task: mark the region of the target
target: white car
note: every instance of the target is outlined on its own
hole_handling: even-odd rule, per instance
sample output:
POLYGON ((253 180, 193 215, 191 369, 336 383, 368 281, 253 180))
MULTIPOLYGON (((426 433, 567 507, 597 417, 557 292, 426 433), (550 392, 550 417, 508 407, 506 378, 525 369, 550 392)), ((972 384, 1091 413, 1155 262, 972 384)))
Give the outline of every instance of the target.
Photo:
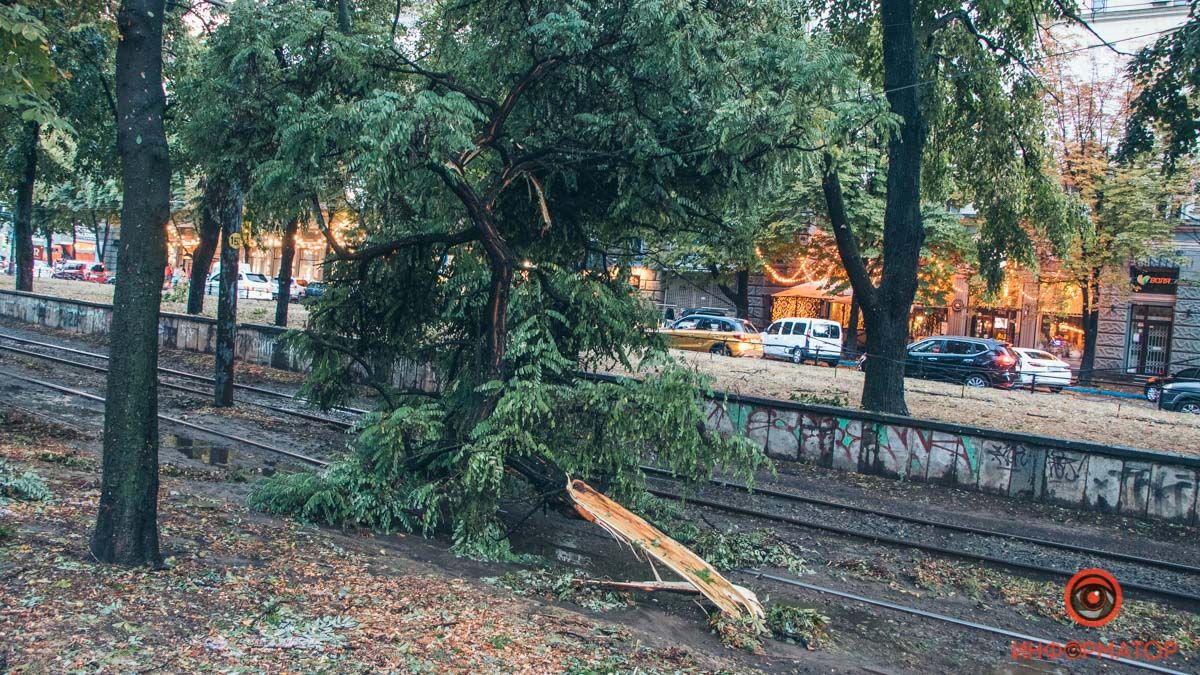
MULTIPOLYGON (((268 300, 272 299, 275 288, 265 275, 249 272, 243 272, 239 270, 237 284, 237 297, 242 298, 268 300)), ((218 295, 221 276, 219 265, 208 278, 205 285, 205 295, 218 295)))
POLYGON ((35 278, 50 277, 54 274, 54 268, 45 262, 40 260, 35 260, 33 264, 33 275, 35 278))
POLYGON ((833 366, 837 365, 841 357, 843 342, 842 330, 840 324, 831 320, 812 318, 783 318, 771 323, 763 334, 764 358, 789 359, 798 364, 808 360, 816 362, 823 361, 833 366))
POLYGON ((1020 385, 1044 386, 1056 392, 1072 384, 1072 373, 1070 365, 1054 355, 1042 350, 1027 348, 1017 348, 1012 348, 1018 355, 1018 369, 1020 376, 1020 385))
MULTIPOLYGON (((298 302, 304 295, 304 287, 297 283, 296 279, 292 279, 290 284, 289 297, 289 302, 298 302)), ((271 299, 276 300, 278 296, 278 286, 279 278, 271 280, 273 290, 272 291, 271 299)))

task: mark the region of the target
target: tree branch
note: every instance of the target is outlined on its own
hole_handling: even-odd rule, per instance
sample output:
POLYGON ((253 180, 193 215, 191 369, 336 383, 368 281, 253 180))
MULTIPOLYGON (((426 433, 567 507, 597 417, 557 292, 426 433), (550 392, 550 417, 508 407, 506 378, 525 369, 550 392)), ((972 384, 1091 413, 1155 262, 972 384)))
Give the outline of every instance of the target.
POLYGON ((339 258, 347 257, 349 254, 346 249, 337 242, 327 225, 318 197, 315 192, 311 196, 311 201, 318 228, 325 238, 330 247, 337 253, 339 258))
POLYGON ((337 255, 334 260, 341 261, 365 261, 393 254, 405 248, 427 244, 445 244, 449 247, 479 240, 479 233, 473 229, 468 229, 460 232, 448 233, 437 232, 433 233, 423 233, 406 236, 389 242, 372 245, 357 251, 337 255))
POLYGON ((822 187, 837 247, 855 296, 859 298, 859 304, 864 311, 875 312, 878 304, 877 290, 871 280, 846 214, 845 204, 840 181, 832 155, 826 153, 823 158, 824 168, 822 187))

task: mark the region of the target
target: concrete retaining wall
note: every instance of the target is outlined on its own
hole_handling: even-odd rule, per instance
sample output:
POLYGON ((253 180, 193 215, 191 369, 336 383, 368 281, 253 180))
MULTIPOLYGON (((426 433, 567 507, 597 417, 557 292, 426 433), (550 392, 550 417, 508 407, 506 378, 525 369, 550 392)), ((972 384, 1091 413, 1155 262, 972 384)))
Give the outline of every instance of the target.
MULTIPOLYGON (((0 315, 30 323, 82 334, 108 334, 111 327, 112 307, 106 304, 0 289, 0 315)), ((256 324, 239 324, 235 340, 235 357, 241 361, 302 373, 309 364, 299 353, 282 345, 281 338, 287 331, 281 327, 256 324)), ((159 330, 160 347, 210 354, 215 352, 216 320, 208 317, 168 313, 160 313, 159 330)), ((393 380, 397 387, 427 389, 437 387, 432 371, 429 367, 406 363, 393 367, 393 380)), ((351 377, 356 374, 351 371, 346 376, 351 377)))
POLYGON ((900 479, 934 483, 1087 510, 1115 513, 1132 517, 1198 523, 1197 495, 1200 490, 1200 458, 985 429, 847 409, 729 395, 706 402, 708 426, 724 434, 743 433, 777 460, 805 462, 831 468, 900 479))
MULTIPOLYGON (((1037 436, 848 409, 724 394, 705 402, 709 427, 723 434, 744 433, 776 460, 805 462, 836 469, 951 486, 1087 510, 1111 512, 1132 517, 1197 523, 1200 458, 1037 436)), ((0 290, 0 315, 79 333, 108 333, 112 319, 109 305, 0 290)), ((294 370, 307 367, 298 356, 277 345, 283 328, 242 323, 238 328, 237 357, 248 362, 294 370)), ((214 352, 216 321, 207 318, 164 313, 160 320, 160 344, 165 347, 207 353, 214 352)), ((434 390, 437 384, 428 366, 406 364, 394 369, 396 385, 434 390)))

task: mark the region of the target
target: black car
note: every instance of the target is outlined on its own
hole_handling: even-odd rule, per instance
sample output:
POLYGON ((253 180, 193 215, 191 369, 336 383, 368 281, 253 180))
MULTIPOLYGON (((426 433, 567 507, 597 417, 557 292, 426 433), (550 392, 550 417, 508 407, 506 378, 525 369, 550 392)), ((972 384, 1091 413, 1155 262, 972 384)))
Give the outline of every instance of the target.
POLYGON ((937 336, 923 339, 909 345, 905 367, 905 376, 950 381, 973 387, 992 387, 1009 388, 1019 381, 1018 358, 1007 343, 993 339, 953 336, 937 336))
POLYGON ((1195 414, 1200 414, 1200 382, 1186 381, 1177 381, 1166 385, 1162 388, 1158 403, 1159 408, 1165 410, 1195 414))
POLYGON ((1162 388, 1166 385, 1175 382, 1200 382, 1200 367, 1191 367, 1178 370, 1173 374, 1162 377, 1153 377, 1149 378, 1144 388, 1144 395, 1147 400, 1153 402, 1158 401, 1162 388))

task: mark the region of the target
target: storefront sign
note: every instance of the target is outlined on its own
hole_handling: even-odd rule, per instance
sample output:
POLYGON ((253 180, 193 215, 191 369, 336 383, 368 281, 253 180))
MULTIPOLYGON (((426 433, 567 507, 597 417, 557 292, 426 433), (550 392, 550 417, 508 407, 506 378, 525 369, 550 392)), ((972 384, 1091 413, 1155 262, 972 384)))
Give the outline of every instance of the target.
POLYGON ((1161 294, 1175 295, 1178 282, 1179 269, 1172 267, 1153 267, 1132 265, 1129 270, 1134 293, 1161 294))

